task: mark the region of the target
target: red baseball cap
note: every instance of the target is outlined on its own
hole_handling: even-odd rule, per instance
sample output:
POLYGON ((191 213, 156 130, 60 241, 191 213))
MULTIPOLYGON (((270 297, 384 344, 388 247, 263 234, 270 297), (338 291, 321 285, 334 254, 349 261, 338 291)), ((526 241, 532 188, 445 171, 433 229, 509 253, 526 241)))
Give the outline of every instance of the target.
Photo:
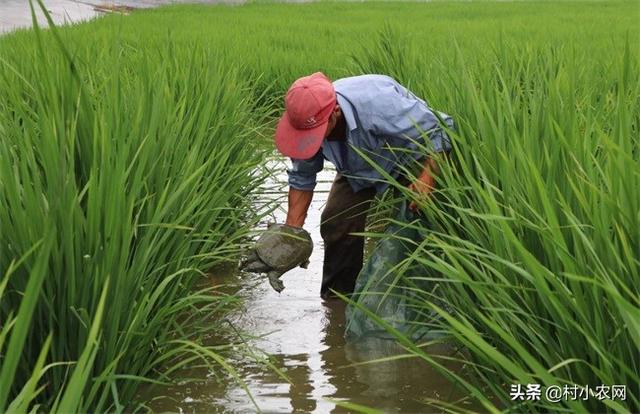
POLYGON ((278 124, 275 134, 275 143, 277 148, 283 155, 297 159, 310 159, 317 153, 321 145, 328 127, 328 121, 336 103, 336 94, 332 83, 327 76, 320 72, 296 80, 289 89, 285 98, 285 111, 278 124))

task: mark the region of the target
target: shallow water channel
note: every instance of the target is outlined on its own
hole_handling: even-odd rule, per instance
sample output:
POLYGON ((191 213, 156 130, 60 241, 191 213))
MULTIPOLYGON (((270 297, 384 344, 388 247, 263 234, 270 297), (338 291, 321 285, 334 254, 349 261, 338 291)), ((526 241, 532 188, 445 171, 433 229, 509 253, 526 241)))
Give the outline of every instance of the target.
MULTIPOLYGON (((319 296, 324 251, 319 232, 320 215, 336 171, 325 169, 320 175, 305 227, 312 235, 315 245, 308 270, 296 268, 282 277, 286 289, 279 294, 272 289, 264 276, 232 273, 213 276, 211 283, 229 283, 239 285, 238 295, 243 298, 243 308, 228 317, 237 330, 261 338, 250 340, 251 344, 271 355, 273 363, 291 379, 291 384, 264 366, 247 357, 231 356, 232 362, 247 385, 260 410, 269 413, 334 413, 351 411, 335 404, 334 399, 376 408, 386 412, 435 412, 419 400, 429 398, 448 401, 457 400, 467 395, 428 365, 414 358, 360 365, 353 364, 404 353, 392 340, 370 338, 347 344, 343 336, 345 323, 344 304, 341 300, 323 301, 319 296)), ((188 384, 153 390, 156 396, 149 406, 155 412, 241 413, 257 411, 247 393, 230 378, 220 381, 211 376, 198 384, 188 384)), ((279 198, 285 203, 286 177, 283 164, 280 188, 271 191, 266 196, 279 198)), ((286 211, 282 208, 275 212, 273 219, 282 222, 286 211)), ((451 353, 443 347, 433 351, 439 353, 451 353)), ((450 367, 458 369, 453 362, 450 367)))

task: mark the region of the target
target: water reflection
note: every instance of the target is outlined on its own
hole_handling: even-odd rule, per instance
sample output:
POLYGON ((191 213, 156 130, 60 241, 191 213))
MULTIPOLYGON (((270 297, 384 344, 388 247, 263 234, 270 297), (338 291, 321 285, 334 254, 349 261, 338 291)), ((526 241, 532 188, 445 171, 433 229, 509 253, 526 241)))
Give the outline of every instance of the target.
MULTIPOLYGON (((387 412, 430 412, 422 401, 426 398, 444 399, 450 401, 464 396, 461 390, 457 389, 427 364, 413 358, 358 365, 371 360, 402 354, 403 350, 389 339, 366 338, 356 342, 346 342, 344 337, 345 317, 345 305, 339 300, 324 302, 317 298, 317 290, 298 289, 301 285, 310 286, 303 279, 287 281, 288 296, 272 297, 268 283, 253 279, 247 285, 258 282, 249 292, 250 297, 254 298, 234 320, 237 327, 254 334, 268 334, 263 338, 256 339, 252 342, 272 355, 271 363, 283 371, 292 382, 287 382, 276 373, 251 359, 241 355, 231 355, 233 365, 237 367, 259 407, 267 413, 345 413, 350 411, 332 403, 329 399, 342 400, 377 408, 387 412)), ((156 401, 150 405, 154 411, 220 412, 241 413, 256 411, 245 390, 228 378, 218 381, 210 374, 210 379, 201 383, 155 390, 156 395, 171 396, 156 401)), ((193 371, 190 376, 194 378, 206 378, 205 373, 193 371)), ((452 354, 450 349, 443 347, 433 353, 452 354)), ((453 363, 448 366, 458 369, 453 363)))

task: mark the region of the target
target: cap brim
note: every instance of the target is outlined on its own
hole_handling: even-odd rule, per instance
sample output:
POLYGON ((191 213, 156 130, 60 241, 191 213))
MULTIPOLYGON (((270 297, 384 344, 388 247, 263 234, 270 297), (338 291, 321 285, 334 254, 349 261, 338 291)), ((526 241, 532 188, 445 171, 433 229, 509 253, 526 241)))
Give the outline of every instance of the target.
POLYGON ((296 159, 310 159, 317 153, 320 148, 328 126, 328 122, 325 122, 311 129, 296 129, 290 124, 287 113, 285 112, 278 123, 275 134, 275 143, 278 150, 284 155, 296 159))

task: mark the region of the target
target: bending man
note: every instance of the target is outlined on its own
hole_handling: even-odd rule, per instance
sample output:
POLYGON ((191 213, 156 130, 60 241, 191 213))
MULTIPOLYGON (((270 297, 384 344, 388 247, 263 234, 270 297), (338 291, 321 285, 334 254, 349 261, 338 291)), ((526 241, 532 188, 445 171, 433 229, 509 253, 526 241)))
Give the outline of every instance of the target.
MULTIPOLYGON (((350 234, 364 231, 367 210, 372 199, 388 187, 379 169, 399 178, 404 168, 419 162, 423 167, 409 187, 416 192, 428 195, 435 183, 434 177, 438 170, 434 158, 426 156, 425 151, 418 149, 426 144, 435 152, 448 152, 451 148, 448 136, 440 127, 438 118, 426 103, 390 77, 381 75, 367 75, 345 78, 332 82, 323 74, 319 72, 295 81, 288 91, 285 100, 285 111, 278 124, 275 136, 275 145, 282 154, 291 158, 292 167, 288 172, 289 186, 287 219, 286 224, 297 227, 303 226, 313 195, 317 173, 322 170, 325 159, 334 164, 338 172, 332 185, 326 206, 321 215, 321 232, 325 250, 321 296, 326 299, 331 296, 330 289, 346 294, 352 293, 363 262, 364 238, 350 234), (428 136, 430 143, 425 143, 422 136, 428 136)), ((438 113, 449 127, 453 127, 453 121, 447 114, 438 113)), ((417 208, 413 202, 409 208, 417 208)))

